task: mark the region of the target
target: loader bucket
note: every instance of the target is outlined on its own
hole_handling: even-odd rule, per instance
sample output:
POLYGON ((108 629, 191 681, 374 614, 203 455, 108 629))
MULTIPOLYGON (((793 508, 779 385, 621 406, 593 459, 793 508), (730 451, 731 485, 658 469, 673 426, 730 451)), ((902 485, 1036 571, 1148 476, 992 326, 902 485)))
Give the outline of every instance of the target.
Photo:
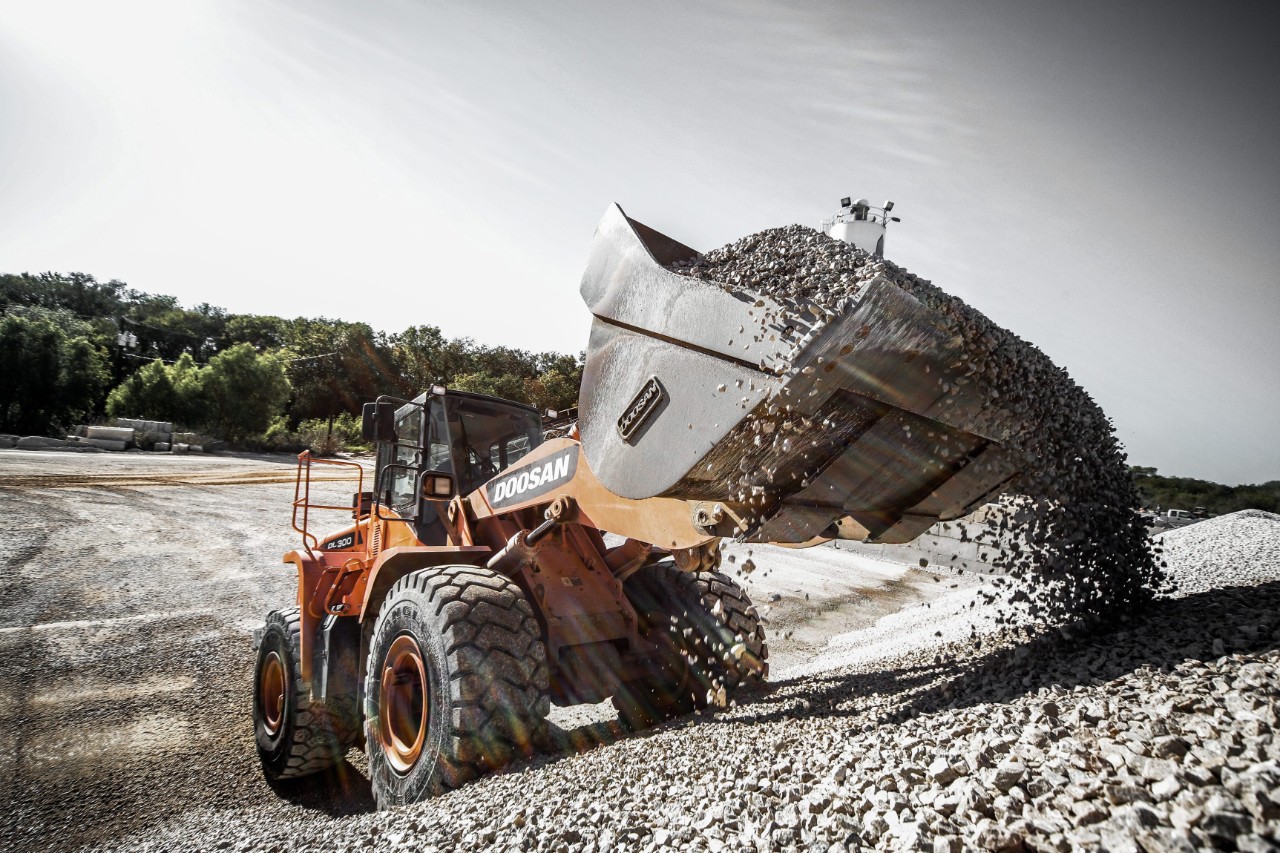
POLYGON ((581 391, 579 427, 586 458, 605 487, 626 498, 671 497, 692 501, 706 532, 758 541, 805 544, 838 537, 884 542, 909 542, 935 522, 961 517, 992 497, 1019 472, 1017 457, 1002 446, 1005 420, 983 411, 983 390, 967 376, 964 343, 943 318, 882 277, 866 283, 840 317, 808 303, 783 304, 745 290, 732 290, 670 271, 669 266, 697 252, 629 218, 613 204, 597 229, 580 292, 594 316, 581 391))

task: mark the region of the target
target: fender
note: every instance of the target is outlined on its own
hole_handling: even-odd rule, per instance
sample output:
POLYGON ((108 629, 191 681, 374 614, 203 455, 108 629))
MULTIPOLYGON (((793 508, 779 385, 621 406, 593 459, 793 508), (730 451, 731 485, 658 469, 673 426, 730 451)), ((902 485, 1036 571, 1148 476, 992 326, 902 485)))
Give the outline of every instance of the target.
POLYGON ((491 548, 484 546, 405 546, 390 548, 380 553, 369 571, 360 616, 362 624, 377 616, 386 593, 395 582, 408 573, 427 567, 443 565, 484 565, 493 553, 491 548))
MULTIPOLYGON (((329 664, 338 657, 337 650, 328 647, 332 640, 332 630, 340 624, 358 620, 361 625, 376 617, 385 594, 395 582, 409 572, 432 566, 462 564, 483 565, 493 553, 491 548, 480 546, 415 546, 392 548, 382 552, 369 570, 364 583, 364 593, 360 614, 342 618, 331 616, 319 609, 315 600, 303 602, 303 590, 313 590, 326 568, 324 563, 298 551, 291 551, 284 556, 284 563, 293 565, 299 574, 298 601, 300 612, 300 677, 314 698, 321 698, 334 690, 329 685, 336 682, 329 664)), ((345 640, 350 634, 344 630, 341 634, 345 640)))

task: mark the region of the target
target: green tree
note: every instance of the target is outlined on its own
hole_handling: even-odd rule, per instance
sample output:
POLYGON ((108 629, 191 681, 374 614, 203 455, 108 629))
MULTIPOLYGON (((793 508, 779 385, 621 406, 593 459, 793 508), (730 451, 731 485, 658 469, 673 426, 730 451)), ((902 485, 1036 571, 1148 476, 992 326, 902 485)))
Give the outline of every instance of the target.
POLYGON ((175 395, 174 406, 166 420, 193 425, 202 423, 205 418, 204 372, 189 353, 183 353, 173 364, 166 367, 166 371, 175 395))
POLYGON ((126 287, 124 283, 116 280, 101 284, 91 275, 80 273, 60 274, 47 272, 40 274, 0 274, 0 308, 7 309, 13 306, 32 307, 54 310, 64 310, 80 318, 109 317, 117 316, 123 309, 126 287))
POLYGON ((249 343, 260 351, 280 349, 288 346, 290 340, 289 329, 289 322, 279 317, 267 315, 232 315, 227 321, 225 333, 225 342, 228 347, 240 343, 249 343))
POLYGON ((123 416, 152 417, 197 426, 220 421, 202 394, 206 362, 242 343, 259 352, 282 351, 288 364, 287 375, 294 389, 282 428, 295 431, 302 420, 321 419, 331 440, 336 417, 359 413, 361 404, 383 393, 412 398, 436 383, 488 393, 548 408, 563 409, 575 404, 583 370, 581 357, 483 345, 469 338, 448 339, 437 326, 419 325, 389 336, 361 324, 328 319, 228 314, 224 309, 205 304, 185 309, 174 296, 138 292, 115 280, 103 283, 84 273, 0 274, 0 313, 50 319, 55 328, 39 321, 19 334, 11 327, 2 364, 23 365, 24 373, 0 376, 0 404, 8 407, 0 417, 15 430, 20 411, 29 431, 34 423, 51 430, 53 423, 103 410, 107 390, 113 388, 110 411, 123 416), (98 388, 93 400, 53 400, 48 390, 65 379, 72 398, 98 388), (100 382, 104 363, 110 370, 109 380, 100 382), (151 366, 150 358, 170 363, 168 367, 151 366), (75 338, 84 338, 82 344, 66 349, 75 338), (83 378, 72 392, 70 379, 83 378), (104 362, 107 351, 117 356, 104 362))
POLYGON ((1210 514, 1223 514, 1245 509, 1258 509, 1271 512, 1280 512, 1280 481, 1232 486, 1191 478, 1161 476, 1154 467, 1131 466, 1130 470, 1140 495, 1147 507, 1190 509, 1203 506, 1210 514))
POLYGON ((585 359, 585 351, 576 357, 557 353, 542 353, 537 356, 539 375, 537 380, 540 390, 533 402, 541 408, 563 410, 577 405, 585 359))
POLYGON ((285 359, 278 353, 260 354, 249 344, 241 343, 214 356, 201 372, 207 420, 212 428, 231 441, 241 441, 255 434, 264 432, 289 399, 291 387, 286 371, 285 359))
POLYGON ((390 351, 382 337, 365 324, 318 319, 299 319, 291 321, 288 331, 289 378, 294 390, 294 397, 289 409, 292 421, 324 419, 331 427, 337 415, 358 413, 363 403, 385 393, 403 393, 401 383, 397 377, 390 351))
POLYGON ((445 338, 437 326, 411 326, 403 332, 391 337, 389 343, 394 370, 399 380, 396 392, 407 398, 412 398, 436 383, 451 384, 454 378, 471 370, 470 340, 450 340, 445 338))
POLYGON ((143 418, 174 422, 190 426, 200 426, 206 419, 203 391, 203 372, 189 353, 183 353, 173 365, 166 365, 158 358, 140 368, 108 394, 106 412, 113 417, 143 418))
POLYGON ((455 389, 490 395, 519 402, 531 403, 526 390, 525 382, 521 377, 505 374, 496 376, 486 372, 477 372, 455 377, 450 386, 455 389))
POLYGON ((112 417, 140 418, 162 420, 175 420, 174 416, 179 407, 177 395, 165 364, 158 358, 137 370, 110 392, 106 404, 106 413, 112 417))
POLYGON ((95 411, 103 393, 108 386, 110 373, 106 359, 101 350, 87 337, 77 336, 67 340, 63 346, 59 411, 56 417, 67 426, 90 419, 95 411))
POLYGON ((91 414, 106 384, 107 376, 105 357, 87 336, 71 334, 84 326, 61 311, 15 311, 0 317, 0 363, 5 367, 0 373, 0 431, 36 434, 63 432, 75 422, 91 414))

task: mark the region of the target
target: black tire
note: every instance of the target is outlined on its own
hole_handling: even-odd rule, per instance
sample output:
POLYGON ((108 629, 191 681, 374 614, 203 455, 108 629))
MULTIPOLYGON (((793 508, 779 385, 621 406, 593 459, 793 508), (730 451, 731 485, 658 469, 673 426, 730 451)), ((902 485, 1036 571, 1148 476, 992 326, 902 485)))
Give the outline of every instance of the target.
POLYGON ((685 573, 669 562, 642 569, 626 581, 624 591, 639 615, 642 636, 659 650, 646 677, 625 683, 612 700, 624 723, 634 729, 644 728, 672 717, 728 701, 739 687, 763 680, 768 672, 768 647, 759 616, 746 593, 726 575, 718 572, 685 573))
POLYGON ((272 612, 267 617, 258 646, 254 680, 254 726, 258 753, 266 777, 272 782, 300 778, 323 770, 339 762, 359 739, 360 731, 356 708, 342 703, 310 702, 306 684, 301 679, 299 634, 301 622, 298 608, 272 612))
POLYGON ((532 609, 516 583, 486 568, 471 566, 448 566, 419 570, 400 579, 387 594, 373 630, 366 673, 365 714, 370 777, 377 804, 382 809, 415 802, 458 786, 517 757, 528 757, 543 739, 550 705, 545 647, 532 609))

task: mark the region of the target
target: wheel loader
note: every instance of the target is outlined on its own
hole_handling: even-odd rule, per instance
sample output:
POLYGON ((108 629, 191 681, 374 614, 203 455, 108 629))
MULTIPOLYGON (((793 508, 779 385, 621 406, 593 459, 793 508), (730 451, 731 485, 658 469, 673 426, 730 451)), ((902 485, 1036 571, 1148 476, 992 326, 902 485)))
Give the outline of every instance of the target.
POLYGON ((303 546, 283 557, 298 573, 297 607, 271 613, 255 635, 254 726, 265 776, 276 782, 315 773, 363 744, 375 799, 385 809, 453 788, 540 747, 550 706, 611 700, 624 724, 638 728, 698 709, 727 705, 737 689, 767 677, 768 649, 760 617, 745 592, 718 568, 721 539, 807 547, 839 538, 884 542, 908 542, 937 521, 959 518, 997 494, 1019 472, 1002 436, 954 380, 963 363, 962 343, 939 316, 884 279, 868 281, 842 315, 692 279, 670 269, 697 252, 630 218, 615 204, 597 229, 580 291, 594 316, 575 427, 545 439, 540 413, 523 404, 436 386, 410 401, 383 397, 364 406, 363 435, 377 446, 372 474, 356 463, 301 456, 293 509, 303 546), (324 503, 312 495, 312 468, 345 465, 356 486, 350 506, 324 503), (348 511, 353 522, 322 535, 312 532, 312 515, 348 511), (747 326, 765 330, 736 343, 747 326))

